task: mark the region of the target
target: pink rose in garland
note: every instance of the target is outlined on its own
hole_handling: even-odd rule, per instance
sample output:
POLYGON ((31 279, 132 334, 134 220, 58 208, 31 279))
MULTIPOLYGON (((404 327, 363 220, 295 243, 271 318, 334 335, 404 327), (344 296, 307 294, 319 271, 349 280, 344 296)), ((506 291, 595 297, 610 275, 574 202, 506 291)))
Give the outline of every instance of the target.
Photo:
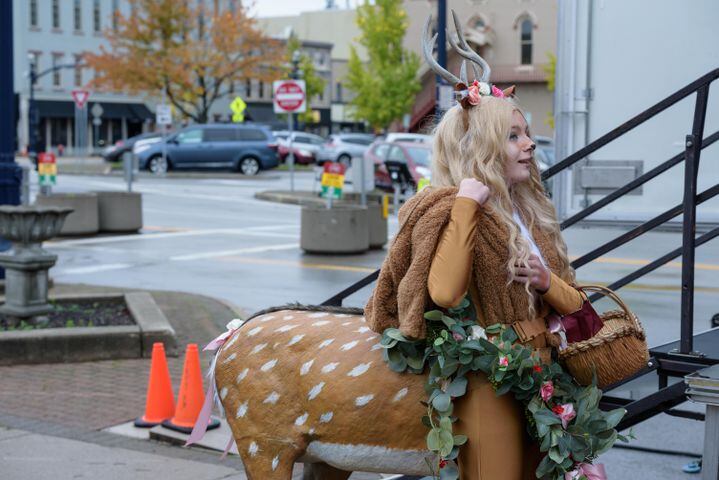
POLYGON ((554 390, 553 382, 550 380, 548 381, 543 383, 541 387, 540 392, 541 397, 544 402, 548 402, 551 397, 553 396, 554 390))
POLYGON ((557 405, 552 408, 552 412, 556 414, 560 419, 562 423, 563 428, 566 429, 568 424, 576 415, 573 404, 568 403, 561 405, 557 405))
POLYGON ((509 365, 509 360, 510 360, 508 356, 500 355, 498 358, 499 370, 503 371, 507 369, 509 365))
POLYGON ((459 341, 457 342, 464 340, 464 337, 460 334, 456 332, 453 332, 452 335, 455 341, 459 341))

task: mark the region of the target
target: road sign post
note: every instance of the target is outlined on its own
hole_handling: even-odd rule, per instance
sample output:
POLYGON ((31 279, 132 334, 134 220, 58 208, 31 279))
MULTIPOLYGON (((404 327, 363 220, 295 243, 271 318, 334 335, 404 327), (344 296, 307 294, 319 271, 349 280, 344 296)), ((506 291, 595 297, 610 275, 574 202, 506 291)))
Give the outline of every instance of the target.
MULTIPOLYGON (((163 165, 168 165, 166 155, 166 149, 167 145, 166 138, 167 127, 173 123, 172 114, 172 108, 170 104, 166 104, 166 94, 163 89, 163 103, 157 105, 156 110, 156 124, 161 127, 162 135, 162 159, 163 165)), ((131 188, 131 180, 128 183, 128 192, 131 188)))
POLYGON ((89 98, 90 91, 77 89, 71 92, 75 105, 75 150, 77 154, 82 156, 86 153, 87 143, 87 102, 89 98))
POLYGON ((273 82, 273 87, 274 113, 286 113, 288 116, 288 129, 289 133, 288 140, 288 162, 290 173, 290 181, 291 191, 294 191, 294 155, 292 149, 292 140, 293 134, 292 113, 302 113, 306 111, 306 88, 304 80, 282 80, 273 82))
POLYGON ((93 107, 91 108, 90 112, 93 118, 92 122, 94 129, 94 145, 96 149, 99 145, 98 146, 99 133, 99 128, 102 122, 101 117, 104 112, 103 107, 98 103, 94 103, 93 107))

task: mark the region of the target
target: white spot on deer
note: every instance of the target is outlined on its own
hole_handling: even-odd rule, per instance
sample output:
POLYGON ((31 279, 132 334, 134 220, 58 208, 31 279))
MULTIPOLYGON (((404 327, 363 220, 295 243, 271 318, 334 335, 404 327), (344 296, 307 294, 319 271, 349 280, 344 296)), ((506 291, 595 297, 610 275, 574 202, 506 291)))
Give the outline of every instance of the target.
POLYGON ((245 402, 240 404, 237 410, 236 414, 236 418, 241 418, 245 417, 248 410, 248 407, 249 401, 245 401, 245 402))
POLYGON ((259 452, 259 448, 256 442, 252 441, 248 448, 248 454, 253 457, 259 452))
POLYGON ((361 317, 360 317, 359 321, 362 322, 366 322, 366 318, 363 316, 361 317))
POLYGON ((351 324, 353 322, 345 322, 340 325, 344 326, 347 326, 351 324))
POLYGON ((333 315, 338 318, 344 318, 352 316, 348 314, 338 313, 333 315))
POLYGON ((335 339, 333 337, 332 339, 328 339, 321 342, 318 348, 321 349, 326 347, 333 343, 335 339))
POLYGON ((341 351, 347 351, 355 347, 359 342, 356 340, 354 341, 343 344, 340 348, 341 351))
POLYGON ((325 384, 325 382, 320 382, 320 383, 316 385, 309 391, 308 396, 308 400, 312 400, 318 396, 322 390, 325 384))
POLYGON ((370 328, 366 327, 367 326, 363 326, 361 327, 354 332, 361 333, 365 333, 370 331, 370 328))
POLYGON ((273 346, 272 348, 275 349, 280 345, 280 342, 276 342, 273 346))
POLYGON ((296 418, 295 423, 294 421, 295 426, 300 426, 304 424, 308 418, 309 415, 306 411, 304 414, 296 418))
POLYGON ((245 368, 242 372, 239 373, 236 379, 236 383, 240 383, 247 375, 249 371, 249 368, 245 368))
POLYGON ((305 334, 300 334, 292 337, 292 338, 287 344, 287 346, 291 346, 297 343, 303 338, 305 337, 305 334))
POLYGON ((255 354, 259 352, 264 349, 267 345, 267 343, 257 344, 251 351, 250 354, 255 354))
POLYGON ((405 387, 405 388, 400 389, 397 393, 393 398, 392 401, 395 402, 399 401, 400 400, 406 396, 408 392, 408 388, 405 387))
POLYGON ((263 365, 262 365, 260 369, 262 372, 266 372, 272 369, 276 365, 278 360, 274 359, 267 362, 263 365))
POLYGON ((326 320, 323 320, 319 321, 312 323, 312 326, 320 327, 331 323, 330 321, 326 320))
POLYGON ((310 435, 313 435, 315 433, 315 429, 314 428, 310 428, 308 431, 309 436, 310 435))
POLYGON ((227 357, 223 362, 223 364, 229 363, 237 357, 237 354, 235 353, 233 353, 227 357))
POLYGON ((277 332, 282 333, 287 332, 299 326, 300 325, 296 324, 294 325, 285 325, 275 330, 275 332, 277 332))
POLYGON ((262 316, 258 318, 258 321, 262 322, 262 323, 270 321, 274 319, 276 317, 273 315, 262 315, 262 316))
POLYGON ((277 392, 273 391, 263 402, 263 404, 276 404, 280 396, 277 392))
POLYGON ((253 336, 260 332, 263 328, 264 327, 259 326, 257 327, 256 327, 247 332, 247 336, 253 336))
POLYGON ((381 344, 382 343, 376 343, 371 349, 371 351, 377 350, 383 348, 381 344))
POLYGON ((367 363, 359 364, 348 373, 347 376, 356 377, 357 377, 367 372, 370 367, 372 363, 373 362, 369 362, 367 363))
POLYGON ((369 337, 364 341, 368 342, 376 340, 376 337, 374 336, 370 336, 372 337, 369 337))
POLYGON ((275 456, 272 460, 272 469, 274 472, 277 468, 279 464, 279 456, 275 456))
POLYGON ((321 371, 323 372, 321 373, 328 373, 336 369, 339 364, 340 363, 334 362, 332 363, 330 363, 322 367, 321 371))
POLYGON ((320 318, 325 317, 329 315, 329 313, 325 312, 317 312, 308 315, 308 318, 320 318))
POLYGON ((313 359, 303 364, 300 370, 300 375, 304 376, 308 373, 315 360, 313 359))
POLYGON ((227 387, 223 387, 220 392, 220 397, 223 401, 227 395, 228 391, 227 387))
POLYGON ((365 406, 366 405, 374 398, 374 394, 371 394, 367 395, 356 397, 355 401, 355 405, 359 407, 365 406))
POLYGON ((291 320, 295 317, 292 315, 287 315, 282 318, 284 320, 291 320))
POLYGON ((223 349, 227 349, 228 348, 236 342, 239 338, 240 337, 239 332, 235 332, 235 334, 233 334, 228 342, 224 345, 223 349))
POLYGON ((329 423, 333 417, 333 412, 330 411, 322 414, 319 419, 320 423, 329 423))

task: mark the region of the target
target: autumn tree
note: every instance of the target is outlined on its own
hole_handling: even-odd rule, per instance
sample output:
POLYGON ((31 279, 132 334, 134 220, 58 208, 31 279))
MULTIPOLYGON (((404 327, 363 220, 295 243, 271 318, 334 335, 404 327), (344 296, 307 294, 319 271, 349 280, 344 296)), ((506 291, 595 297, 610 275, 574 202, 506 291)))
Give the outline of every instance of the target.
MULTIPOLYGON (((312 58, 308 55, 300 50, 302 44, 296 37, 292 36, 288 40, 287 45, 286 64, 290 66, 295 51, 300 51, 298 67, 300 71, 300 78, 305 81, 306 89, 305 95, 308 100, 308 108, 310 99, 324 92, 326 83, 324 79, 316 72, 312 58)), ((303 113, 298 114, 298 121, 306 123, 311 123, 314 121, 311 109, 309 108, 303 113)), ((290 67, 286 73, 285 78, 289 79, 292 72, 290 67)))
POLYGON ((95 70, 95 77, 91 84, 94 88, 133 93, 145 92, 152 95, 164 91, 169 102, 185 116, 199 123, 207 123, 209 110, 215 101, 229 94, 234 84, 251 79, 270 81, 281 78, 284 68, 282 43, 263 35, 256 23, 239 4, 233 12, 229 9, 218 11, 206 6, 206 2, 167 0, 129 0, 134 15, 126 16, 117 11, 117 28, 106 32, 109 48, 102 47, 99 54, 88 53, 85 57, 89 67, 95 70))
POLYGON ((361 33, 358 42, 367 50, 368 60, 365 64, 360 59, 354 46, 351 47, 346 86, 355 93, 354 99, 349 103, 355 107, 353 115, 357 120, 366 120, 375 131, 384 129, 410 111, 421 86, 417 73, 420 63, 417 55, 404 49, 402 44, 408 25, 408 19, 401 0, 376 0, 371 4, 367 2, 357 8, 357 23, 361 33))

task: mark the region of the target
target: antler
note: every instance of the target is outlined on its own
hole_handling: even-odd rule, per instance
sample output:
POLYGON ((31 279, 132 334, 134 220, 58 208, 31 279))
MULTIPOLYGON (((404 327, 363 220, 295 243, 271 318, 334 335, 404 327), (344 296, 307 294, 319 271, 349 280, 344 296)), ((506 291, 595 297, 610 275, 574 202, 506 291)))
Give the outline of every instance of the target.
MULTIPOLYGON (((476 79, 482 82, 488 82, 490 76, 491 70, 487 62, 471 48, 464 38, 462 27, 456 12, 452 10, 453 19, 458 37, 459 44, 454 40, 452 36, 448 34, 449 41, 453 48, 463 57, 470 61, 474 71, 476 79), (480 76, 477 65, 483 70, 480 76)), ((424 27, 428 29, 428 24, 424 27)))
POLYGON ((436 42, 437 34, 431 37, 430 36, 430 27, 432 18, 430 14, 427 19, 424 28, 422 40, 422 46, 424 57, 426 61, 432 70, 453 85, 463 81, 439 65, 432 55, 432 51, 436 42))

